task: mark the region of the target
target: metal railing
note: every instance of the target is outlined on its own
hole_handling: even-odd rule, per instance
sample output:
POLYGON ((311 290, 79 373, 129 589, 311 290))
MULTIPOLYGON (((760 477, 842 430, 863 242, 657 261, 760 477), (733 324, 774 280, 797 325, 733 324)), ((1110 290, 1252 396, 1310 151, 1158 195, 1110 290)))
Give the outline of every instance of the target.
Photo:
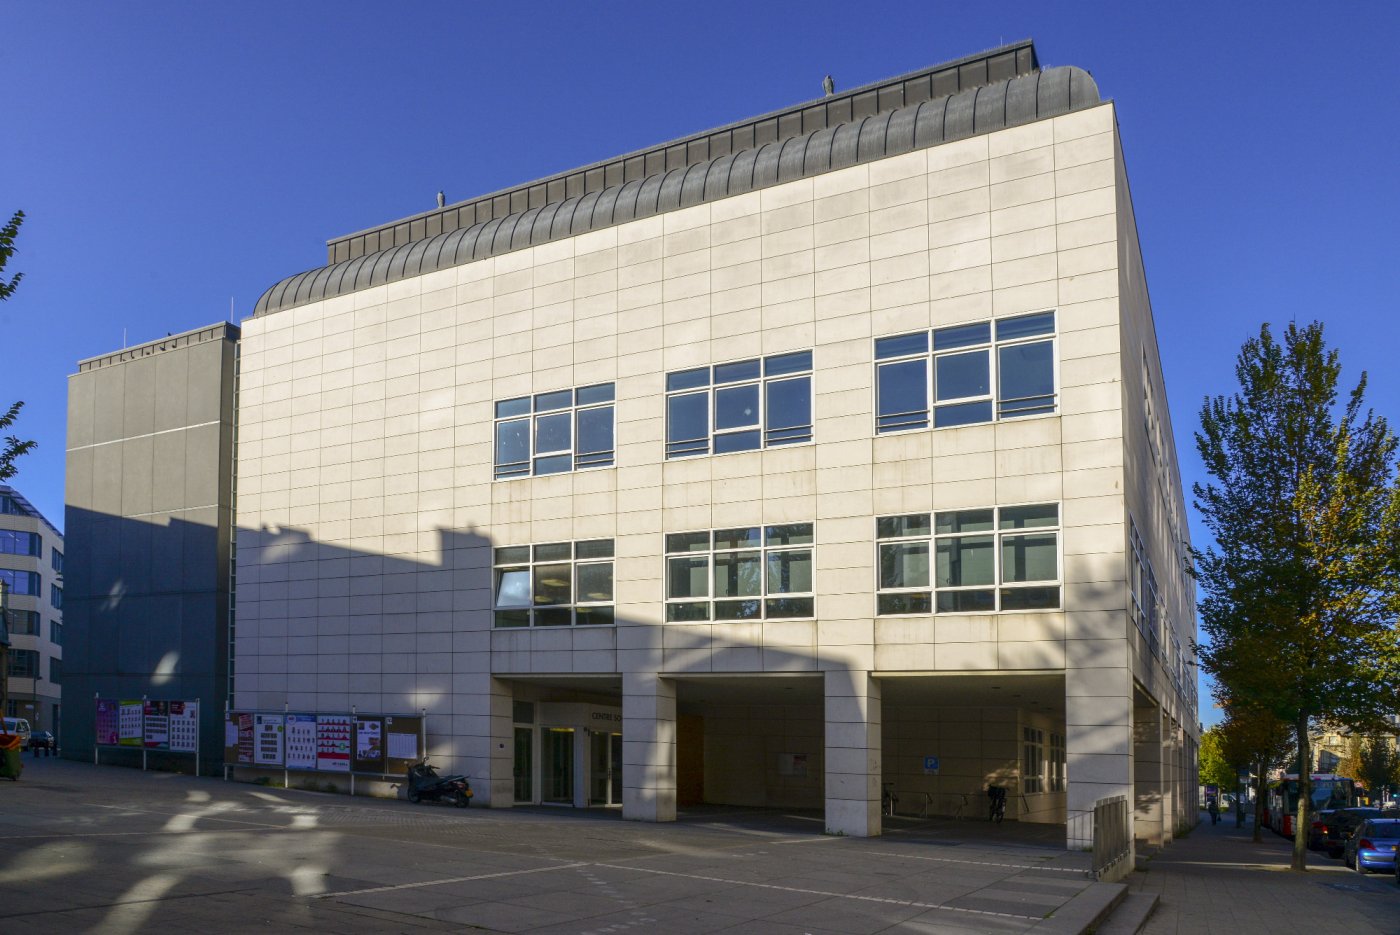
POLYGON ((1099 798, 1092 810, 1070 812, 1066 826, 1068 846, 1072 849, 1092 850, 1091 875, 1094 879, 1110 881, 1119 879, 1131 870, 1132 840, 1132 821, 1126 795, 1099 798))

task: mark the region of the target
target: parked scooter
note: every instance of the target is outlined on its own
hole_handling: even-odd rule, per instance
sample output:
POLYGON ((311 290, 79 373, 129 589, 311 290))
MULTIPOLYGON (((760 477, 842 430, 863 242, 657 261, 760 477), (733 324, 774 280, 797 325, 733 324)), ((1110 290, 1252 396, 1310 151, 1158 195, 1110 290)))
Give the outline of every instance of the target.
POLYGON ((441 776, 427 761, 427 756, 422 761, 409 766, 406 774, 407 784, 406 796, 409 802, 416 804, 424 799, 450 801, 458 807, 468 807, 473 794, 466 776, 458 775, 441 776))

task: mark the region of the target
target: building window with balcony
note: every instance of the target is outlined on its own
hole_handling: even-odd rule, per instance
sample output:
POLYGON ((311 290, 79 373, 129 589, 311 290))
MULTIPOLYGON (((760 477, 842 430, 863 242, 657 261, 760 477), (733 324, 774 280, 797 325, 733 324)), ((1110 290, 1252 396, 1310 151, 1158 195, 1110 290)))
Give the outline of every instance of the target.
POLYGON ((40 631, 41 619, 38 612, 25 610, 9 609, 6 614, 11 635, 38 635, 40 631))
POLYGON ((877 613, 882 615, 1035 610, 1060 608, 1058 506, 1053 503, 883 517, 877 519, 877 613))
POLYGON ((1023 727, 1023 748, 1021 782, 1023 794, 1038 793, 1044 791, 1045 749, 1044 742, 1044 732, 1038 728, 1023 727))
POLYGON ((548 627, 614 624, 614 542, 609 539, 495 548, 494 553, 494 625, 498 628, 548 627))
POLYGON ((1055 312, 1046 312, 875 339, 877 407, 876 430, 879 434, 918 429, 952 427, 1056 412, 1055 312))
POLYGON ((809 442, 813 439, 812 420, 812 353, 808 351, 752 359, 675 372, 667 374, 667 459, 710 454, 721 454, 809 442))
POLYGON ((0 582, 5 584, 9 594, 15 595, 41 596, 41 576, 36 572, 0 568, 0 582))
POLYGON ((494 475, 497 480, 537 475, 553 474, 613 465, 615 450, 615 386, 607 383, 497 401, 495 405, 494 448, 494 475))
POLYGON ((790 524, 669 534, 665 537, 666 559, 666 620, 670 622, 810 618, 815 615, 813 583, 813 524, 807 523, 790 524))
POLYGON ((42 556, 42 537, 37 533, 13 530, 0 529, 0 554, 6 554, 26 556, 42 556))
POLYGON ((9 653, 9 673, 10 677, 27 678, 39 678, 40 656, 37 650, 11 649, 9 653))

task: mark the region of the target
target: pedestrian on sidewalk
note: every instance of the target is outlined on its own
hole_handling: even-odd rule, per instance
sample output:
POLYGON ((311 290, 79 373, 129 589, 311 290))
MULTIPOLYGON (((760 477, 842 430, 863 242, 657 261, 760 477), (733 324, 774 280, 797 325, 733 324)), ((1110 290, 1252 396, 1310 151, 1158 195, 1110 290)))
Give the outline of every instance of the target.
POLYGON ((1207 807, 1211 820, 1212 825, 1218 824, 1219 820, 1219 806, 1217 798, 1213 796, 1207 799, 1207 807))

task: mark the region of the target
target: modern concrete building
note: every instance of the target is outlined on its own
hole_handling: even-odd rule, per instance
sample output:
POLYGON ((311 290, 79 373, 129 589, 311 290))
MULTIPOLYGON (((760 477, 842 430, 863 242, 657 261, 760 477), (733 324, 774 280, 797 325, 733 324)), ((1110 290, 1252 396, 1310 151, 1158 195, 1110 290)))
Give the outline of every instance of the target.
POLYGON ((233 457, 237 326, 220 323, 85 360, 70 378, 66 470, 66 525, 71 542, 68 569, 67 684, 71 700, 64 717, 67 756, 91 757, 94 737, 94 698, 201 700, 200 743, 204 763, 216 763, 223 751, 222 718, 228 691, 228 654, 232 583, 233 457))
POLYGON ((0 483, 0 584, 4 585, 4 607, 10 640, 7 693, 4 715, 26 719, 33 730, 58 731, 62 699, 64 643, 64 536, 16 488, 0 483))

